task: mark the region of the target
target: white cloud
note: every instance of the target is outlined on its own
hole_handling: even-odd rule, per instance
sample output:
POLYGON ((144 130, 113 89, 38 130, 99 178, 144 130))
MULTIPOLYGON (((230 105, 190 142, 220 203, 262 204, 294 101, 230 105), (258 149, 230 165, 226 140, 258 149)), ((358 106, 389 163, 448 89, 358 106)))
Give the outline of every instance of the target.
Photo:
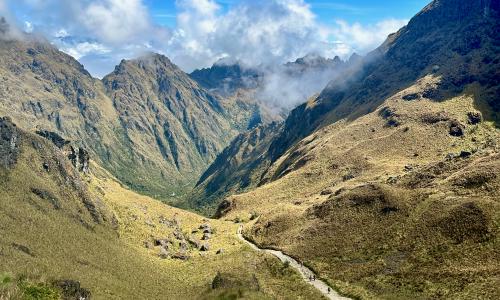
POLYGON ((28 21, 25 21, 24 24, 24 31, 28 33, 32 33, 34 29, 34 27, 32 23, 28 21))
POLYGON ((336 21, 337 27, 331 30, 331 34, 337 39, 343 43, 350 45, 352 49, 361 53, 372 50, 381 44, 386 39, 388 35, 395 32, 399 29, 407 24, 409 20, 387 19, 370 26, 364 26, 359 23, 350 24, 341 20, 336 21))
POLYGON ((141 0, 102 0, 100 1, 94 1, 82 7, 82 12, 78 14, 80 22, 90 32, 94 33, 97 39, 110 43, 116 44, 126 42, 130 39, 136 39, 142 34, 147 33, 152 27, 147 9, 141 0))
POLYGON ((65 44, 63 43, 60 47, 61 51, 65 52, 73 57, 78 60, 81 58, 90 54, 108 54, 112 52, 112 50, 101 44, 94 42, 81 42, 73 45, 65 44))
MULTIPOLYGON (((57 39, 75 36, 81 44, 57 44, 65 51, 76 57, 85 58, 90 62, 90 58, 105 54, 107 64, 117 63, 124 57, 133 57, 147 50, 164 53, 183 69, 189 71, 197 68, 209 66, 219 59, 226 57, 241 61, 248 65, 277 64, 293 60, 311 53, 332 57, 336 55, 346 59, 353 51, 363 54, 381 44, 388 34, 405 24, 405 20, 386 20, 371 26, 337 21, 333 26, 327 26, 318 21, 309 4, 303 0, 246 0, 232 1, 229 11, 225 11, 215 0, 175 0, 178 8, 176 28, 171 29, 155 25, 144 0, 6 0, 16 4, 22 3, 27 9, 30 19, 20 21, 27 22, 26 30, 35 29, 57 39)), ((0 12, 6 1, 0 0, 0 12)), ((112 70, 114 66, 109 64, 108 71, 112 70)), ((99 68, 101 73, 105 66, 99 68)))

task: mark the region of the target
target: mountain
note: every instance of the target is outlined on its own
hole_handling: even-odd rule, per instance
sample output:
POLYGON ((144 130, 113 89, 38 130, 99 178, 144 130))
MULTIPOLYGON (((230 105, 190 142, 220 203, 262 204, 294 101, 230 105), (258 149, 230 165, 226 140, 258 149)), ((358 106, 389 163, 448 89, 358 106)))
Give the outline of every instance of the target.
MULTIPOLYGON (((262 120, 259 124, 267 124, 277 121, 282 121, 295 106, 303 103, 311 96, 319 92, 332 80, 357 64, 356 62, 342 62, 339 57, 328 59, 312 53, 293 62, 280 65, 261 66, 250 68, 239 62, 225 61, 216 62, 212 67, 194 71, 189 75, 202 86, 226 98, 235 98, 231 103, 236 103, 240 106, 253 106, 262 120)), ((235 105, 230 105, 226 107, 230 110, 235 105)), ((232 114, 238 114, 238 110, 232 114)), ((249 126, 250 129, 255 126, 249 126)))
POLYGON ((218 61, 210 68, 199 69, 192 72, 190 76, 203 87, 209 90, 215 90, 222 94, 231 94, 240 89, 251 89, 257 87, 263 74, 256 69, 244 67, 239 63, 230 63, 222 61, 218 61))
POLYGON ((274 135, 282 127, 281 123, 274 122, 274 123, 259 126, 250 131, 241 134, 233 140, 229 146, 224 150, 204 173, 200 178, 194 189, 187 198, 192 208, 210 214, 214 214, 220 203, 220 199, 233 194, 256 187, 255 183, 259 181, 258 175, 263 167, 263 158, 262 153, 267 151, 274 135))
POLYGON ((282 126, 251 148, 260 129, 241 137, 225 150, 198 183, 200 197, 190 200, 210 208, 220 204, 217 215, 228 220, 240 220, 246 223, 245 236, 263 247, 281 250, 307 264, 343 292, 359 298, 376 299, 452 298, 457 299, 473 298, 496 299, 499 295, 497 275, 500 234, 496 225, 500 215, 499 147, 499 112, 500 14, 500 1, 438 0, 428 5, 398 32, 389 36, 385 43, 362 59, 353 59, 359 63, 334 80, 317 96, 292 111, 282 126), (239 178, 218 176, 234 169, 239 178), (250 153, 245 160, 223 158, 250 153), (225 191, 244 193, 227 197, 225 191))
POLYGON ((230 141, 237 133, 218 97, 201 88, 182 71, 164 56, 153 54, 133 61, 122 61, 111 74, 103 78, 104 88, 112 101, 127 140, 130 144, 129 148, 134 149, 134 160, 138 161, 139 168, 156 177, 158 186, 181 187, 176 193, 180 193, 182 189, 200 174, 203 170, 230 141), (141 161, 147 162, 144 166, 141 161))
POLYGON ((53 132, 78 144, 89 150, 95 160, 123 182, 138 191, 175 203, 192 186, 203 171, 222 149, 240 132, 261 122, 263 118, 253 105, 234 104, 231 99, 225 99, 202 88, 164 56, 152 54, 133 61, 124 61, 110 74, 101 81, 93 78, 75 59, 59 51, 42 38, 26 34, 7 38, 0 44, 0 73, 5 83, 0 88, 0 115, 9 116, 21 127, 33 131, 44 131, 53 132))
POLYGON ((108 172, 91 161, 88 172, 80 172, 73 164, 70 148, 72 143, 54 135, 36 135, 25 131, 17 126, 8 118, 0 118, 0 222, 0 298, 14 299, 219 299, 224 296, 233 297, 238 295, 251 299, 273 299, 280 297, 318 298, 320 294, 303 281, 301 277, 270 256, 257 253, 240 241, 235 234, 238 224, 208 219, 201 216, 168 206, 160 202, 126 189, 108 172), (200 226, 211 229, 210 239, 201 241, 200 226))

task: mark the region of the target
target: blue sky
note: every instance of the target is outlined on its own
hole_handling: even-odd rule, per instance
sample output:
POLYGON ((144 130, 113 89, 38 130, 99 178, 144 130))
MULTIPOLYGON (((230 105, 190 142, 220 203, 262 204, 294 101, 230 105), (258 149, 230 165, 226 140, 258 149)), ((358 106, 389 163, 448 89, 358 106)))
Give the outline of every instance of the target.
POLYGON ((189 72, 197 68, 207 67, 222 59, 236 61, 246 65, 279 64, 313 53, 328 57, 340 56, 344 60, 354 53, 363 55, 379 46, 387 36, 407 24, 408 20, 427 4, 430 0, 382 1, 354 0, 349 1, 305 0, 0 0, 0 13, 24 31, 43 35, 61 50, 75 57, 95 76, 101 77, 110 72, 121 59, 130 59, 148 52, 156 52, 166 55, 184 70, 189 72))
MULTIPOLYGON (((316 0, 306 0, 307 3, 311 5, 312 10, 317 16, 320 21, 327 24, 334 22, 335 19, 342 19, 351 22, 359 22, 363 24, 375 23, 381 20, 391 18, 404 19, 408 19, 412 17, 430 2, 429 0, 390 0, 378 1, 362 0, 340 1, 316 0)), ((176 21, 176 9, 175 0, 148 0, 144 2, 151 10, 156 23, 171 27, 175 27, 176 21)), ((216 2, 226 10, 238 3, 238 0, 224 0, 216 2)))

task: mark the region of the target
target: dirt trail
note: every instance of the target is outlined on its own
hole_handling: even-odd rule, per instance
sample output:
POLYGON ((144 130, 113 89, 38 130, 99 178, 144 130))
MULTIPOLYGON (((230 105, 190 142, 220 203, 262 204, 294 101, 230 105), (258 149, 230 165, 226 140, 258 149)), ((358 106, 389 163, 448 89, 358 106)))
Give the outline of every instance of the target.
POLYGON ((249 241, 243 237, 242 232, 243 227, 239 226, 237 233, 238 238, 247 243, 252 248, 257 251, 269 253, 277 257, 283 262, 288 261, 291 267, 295 268, 301 275, 306 282, 312 285, 323 294, 326 298, 334 300, 350 300, 350 298, 347 298, 340 295, 330 287, 330 292, 328 293, 329 286, 323 281, 319 279, 313 280, 315 281, 310 281, 310 277, 314 275, 314 272, 308 268, 304 266, 294 259, 280 251, 267 249, 262 249, 258 247, 250 241, 249 241))

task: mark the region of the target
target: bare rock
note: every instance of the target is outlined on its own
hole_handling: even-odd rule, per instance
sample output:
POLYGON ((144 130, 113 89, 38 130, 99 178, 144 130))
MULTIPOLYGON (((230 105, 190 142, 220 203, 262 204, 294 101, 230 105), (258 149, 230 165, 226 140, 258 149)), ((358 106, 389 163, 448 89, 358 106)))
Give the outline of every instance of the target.
POLYGON ((456 120, 454 120, 450 122, 449 133, 452 136, 456 137, 460 137, 464 135, 465 131, 465 126, 458 121, 456 120))

